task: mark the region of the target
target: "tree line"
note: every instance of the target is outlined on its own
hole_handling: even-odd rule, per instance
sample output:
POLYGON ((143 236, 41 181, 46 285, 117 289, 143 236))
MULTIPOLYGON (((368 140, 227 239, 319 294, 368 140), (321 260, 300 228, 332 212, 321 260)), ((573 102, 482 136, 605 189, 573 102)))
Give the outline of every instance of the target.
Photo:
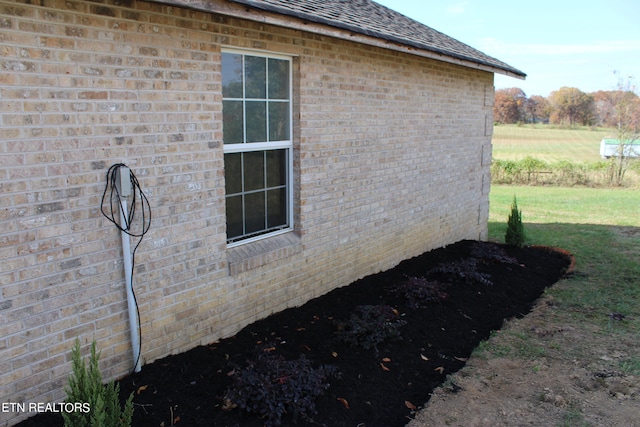
POLYGON ((632 161, 637 155, 636 144, 640 139, 640 98, 632 88, 630 82, 624 83, 620 80, 617 90, 609 91, 599 91, 588 94, 572 87, 564 87, 550 93, 549 97, 535 96, 528 98, 520 88, 501 89, 496 91, 494 103, 494 122, 503 124, 516 123, 547 123, 568 126, 580 125, 587 126, 601 126, 615 129, 617 144, 616 154, 613 156, 610 169, 610 181, 619 185, 623 183, 624 176, 632 161))
POLYGON ((502 124, 529 123, 548 123, 568 126, 581 125, 619 128, 621 123, 635 130, 640 129, 640 97, 632 90, 621 87, 616 90, 585 93, 576 88, 570 87, 563 87, 550 93, 547 98, 537 95, 527 97, 524 91, 516 87, 496 90, 494 104, 494 122, 502 124))

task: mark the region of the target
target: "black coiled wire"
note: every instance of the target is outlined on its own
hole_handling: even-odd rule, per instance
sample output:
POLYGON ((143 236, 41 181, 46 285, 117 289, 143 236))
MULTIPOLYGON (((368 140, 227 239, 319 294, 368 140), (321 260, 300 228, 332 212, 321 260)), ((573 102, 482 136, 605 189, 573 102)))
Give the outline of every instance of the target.
MULTIPOLYGON (((124 212, 122 200, 117 182, 120 168, 127 167, 122 163, 112 165, 108 170, 106 175, 107 181, 103 194, 101 204, 101 213, 121 231, 133 237, 140 237, 132 252, 131 272, 133 297, 136 309, 138 321, 138 332, 139 339, 138 359, 140 358, 141 352, 141 328, 139 308, 133 286, 133 276, 135 264, 135 254, 145 234, 149 231, 151 224, 151 211, 148 200, 141 188, 139 182, 133 172, 129 171, 129 177, 132 189, 131 201, 128 212, 123 215, 125 224, 121 224, 120 217, 118 209, 124 212), (142 212, 141 217, 141 224, 138 231, 131 230, 139 208, 142 212), (105 200, 110 187, 110 193, 107 211, 105 208, 105 200)), ((134 364, 134 370, 137 365, 140 360, 136 360, 134 364)))
POLYGON ((142 190, 136 177, 129 169, 129 176, 132 188, 132 200, 129 206, 129 211, 125 217, 125 224, 120 224, 119 217, 118 209, 122 209, 122 199, 116 184, 119 173, 119 169, 127 165, 120 163, 111 166, 107 172, 107 181, 102 198, 101 209, 104 216, 115 225, 121 231, 123 231, 133 237, 140 237, 139 244, 143 237, 149 230, 151 223, 151 211, 147 197, 142 190), (138 208, 139 204, 142 211, 141 231, 137 233, 133 232, 131 228, 138 208), (110 213, 105 212, 105 199, 109 188, 111 188, 109 201, 110 213), (140 198, 138 201, 138 194, 140 198))

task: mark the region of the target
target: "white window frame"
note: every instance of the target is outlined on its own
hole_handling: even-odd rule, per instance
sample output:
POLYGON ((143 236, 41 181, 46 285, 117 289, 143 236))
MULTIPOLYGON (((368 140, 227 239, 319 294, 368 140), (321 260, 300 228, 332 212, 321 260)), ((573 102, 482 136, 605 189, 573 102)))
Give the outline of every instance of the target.
MULTIPOLYGON (((222 47, 221 54, 226 53, 237 54, 245 56, 251 56, 284 60, 289 61, 289 91, 288 95, 289 103, 289 129, 288 131, 289 137, 288 141, 264 142, 223 144, 223 150, 224 154, 241 153, 282 149, 287 150, 286 176, 287 198, 287 217, 288 227, 281 229, 236 241, 229 242, 227 238, 227 247, 230 248, 269 238, 278 235, 291 232, 294 227, 293 162, 293 56, 285 55, 264 51, 230 48, 222 47)), ((233 100, 238 98, 222 98, 223 101, 229 99, 233 100)), ((243 120, 246 120, 246 114, 243 114, 243 120)), ((243 123, 243 129, 246 129, 246 123, 243 123)), ((244 94, 242 100, 245 101, 244 94)), ((226 202, 226 192, 225 194, 225 204, 226 202)), ((227 221, 225 212, 225 222, 227 221)))

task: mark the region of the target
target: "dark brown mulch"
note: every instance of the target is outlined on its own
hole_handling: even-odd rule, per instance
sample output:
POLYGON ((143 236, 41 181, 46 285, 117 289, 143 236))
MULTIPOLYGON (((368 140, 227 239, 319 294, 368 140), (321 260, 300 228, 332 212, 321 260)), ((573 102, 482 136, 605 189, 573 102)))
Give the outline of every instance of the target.
MULTIPOLYGON (((317 399, 317 413, 305 421, 294 421, 288 416, 283 417, 283 425, 389 427, 404 426, 420 406, 427 402, 433 389, 444 382, 447 376, 463 367, 472 350, 493 331, 500 329, 505 319, 525 316, 541 293, 565 274, 572 259, 567 253, 542 247, 515 248, 484 242, 462 241, 403 262, 393 269, 369 276, 315 299, 300 307, 283 311, 246 327, 235 336, 145 365, 140 373, 123 378, 120 383, 123 395, 135 392, 134 426, 207 426, 250 427, 263 425, 264 421, 239 409, 223 410, 226 391, 239 371, 266 346, 273 354, 296 360, 302 354, 315 365, 334 365, 341 373, 340 379, 332 379, 324 395, 317 399), (406 324, 400 328, 401 340, 386 340, 369 351, 337 339, 337 323, 348 320, 356 306, 381 304, 395 308, 406 324), (411 308, 412 301, 392 291, 411 277, 425 278, 442 285, 440 295, 421 308, 411 308)), ((59 425, 60 418, 40 415, 23 422, 20 426, 59 425)))

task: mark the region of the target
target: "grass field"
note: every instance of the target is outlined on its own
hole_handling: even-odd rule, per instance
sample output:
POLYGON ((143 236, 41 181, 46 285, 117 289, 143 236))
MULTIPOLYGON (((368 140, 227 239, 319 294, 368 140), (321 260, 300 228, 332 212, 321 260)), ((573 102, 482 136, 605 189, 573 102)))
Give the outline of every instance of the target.
POLYGON ((601 160, 599 152, 600 142, 604 137, 614 137, 613 129, 596 128, 592 129, 588 128, 571 129, 557 128, 546 125, 499 125, 494 127, 493 142, 493 158, 504 160, 520 160, 528 156, 548 162, 555 162, 564 160, 575 162, 591 162, 601 160))
POLYGON ((518 207, 522 210, 523 222, 532 223, 557 223, 632 226, 640 226, 640 190, 628 188, 592 188, 570 187, 526 186, 514 186, 492 185, 490 199, 490 222, 494 223, 506 222, 514 195, 517 197, 518 207))
MULTIPOLYGON (((544 384, 549 388, 562 386, 575 402, 592 399, 599 391, 586 389, 575 385, 575 373, 563 375, 578 366, 597 372, 611 372, 640 384, 640 358, 637 353, 638 332, 640 328, 640 288, 638 282, 640 269, 640 191, 620 188, 582 188, 491 186, 490 201, 489 239, 503 243, 507 219, 515 193, 522 213, 527 245, 543 245, 566 249, 576 257, 576 272, 545 291, 545 315, 507 331, 484 344, 485 357, 508 358, 518 360, 523 358, 534 359, 528 366, 545 366, 559 382, 544 384), (571 339, 539 337, 530 332, 533 327, 548 331, 563 330, 571 331, 571 339), (614 350, 619 357, 608 357, 614 350), (611 320, 614 314, 623 320, 611 320)), ((561 419, 556 419, 555 425, 602 425, 597 422, 587 422, 602 415, 588 405, 577 405, 561 419), (565 423, 569 414, 575 422, 565 423)), ((637 407, 631 407, 626 415, 615 409, 603 418, 635 416, 637 407)), ((636 425, 626 422, 613 422, 607 425, 636 425)), ((522 392, 518 385, 513 394, 522 392)))
MULTIPOLYGON (((635 284, 640 272, 640 192, 637 188, 608 188, 492 185, 490 196, 489 240, 504 242, 504 235, 512 201, 516 195, 525 228, 527 245, 546 245, 564 248, 575 254, 580 269, 584 274, 567 281, 550 293, 560 296, 570 307, 579 307, 578 312, 593 309, 594 301, 600 301, 613 311, 622 310, 639 315, 637 305, 640 298, 640 289, 635 284), (610 287, 613 282, 624 286, 610 287)), ((590 162, 599 160, 599 143, 611 130, 567 129, 556 129, 545 126, 513 126, 494 127, 494 159, 516 160, 530 156, 550 162, 565 160, 590 162)))
MULTIPOLYGON (((640 273, 640 191, 631 189, 492 186, 490 197, 489 240, 503 242, 507 219, 514 194, 516 195, 527 237, 525 244, 530 245, 543 245, 565 248, 576 256, 578 275, 549 292, 559 297, 569 306, 576 308, 576 315, 593 308, 594 301, 600 301, 611 312, 624 312, 634 316, 633 327, 640 327, 640 288, 636 285, 640 273)), ((600 323, 607 321, 600 318, 600 323)))
MULTIPOLYGON (((601 186, 610 186, 612 182, 611 171, 617 168, 613 159, 605 160, 600 157, 600 143, 603 138, 614 136, 616 130, 605 128, 563 128, 547 125, 495 125, 492 139, 494 164, 492 171, 494 182, 505 184, 530 184, 531 176, 534 183, 546 185, 564 185, 569 187, 577 185, 601 186)), ((628 187, 640 187, 640 159, 633 159, 627 168, 622 185, 628 187)))

